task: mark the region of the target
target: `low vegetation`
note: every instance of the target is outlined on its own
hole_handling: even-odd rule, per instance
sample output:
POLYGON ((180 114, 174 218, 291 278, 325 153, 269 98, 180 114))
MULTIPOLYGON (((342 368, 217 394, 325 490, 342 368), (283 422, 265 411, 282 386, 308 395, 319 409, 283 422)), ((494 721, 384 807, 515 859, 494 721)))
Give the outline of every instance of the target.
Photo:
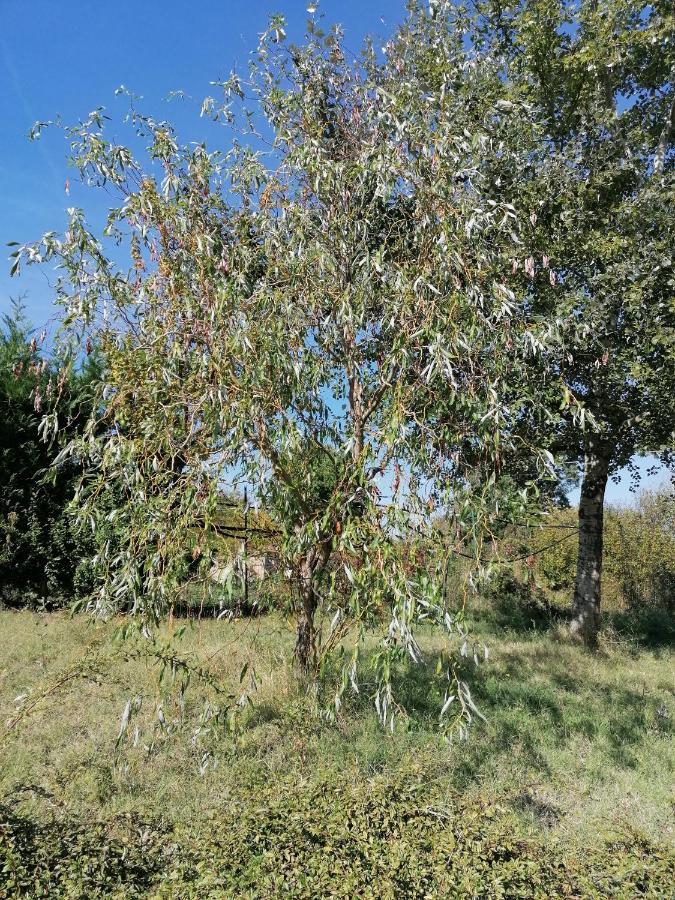
MULTIPOLYGON (((108 641, 113 626, 95 628, 86 618, 7 611, 1 614, 3 634, 11 634, 0 675, 3 724, 11 720, 2 742, 0 861, 5 896, 308 897, 324 896, 665 897, 675 871, 672 795, 674 693, 671 650, 610 629, 596 655, 561 640, 554 620, 529 616, 526 606, 505 597, 474 611, 473 630, 491 646, 490 658, 471 673, 474 696, 486 719, 465 742, 443 743, 437 729, 438 702, 418 666, 397 674, 412 718, 400 718, 394 734, 384 734, 370 705, 353 696, 334 724, 319 719, 288 663, 293 637, 291 624, 276 616, 234 621, 200 621, 188 626, 180 643, 185 659, 207 670, 235 694, 250 694, 238 728, 200 729, 212 688, 197 680, 182 699, 166 677, 160 685, 155 666, 108 641), (118 742, 119 721, 130 695, 143 699, 118 742), (27 715, 16 719, 16 696, 27 715)), ((430 629, 421 640, 430 666, 442 637, 430 629)))

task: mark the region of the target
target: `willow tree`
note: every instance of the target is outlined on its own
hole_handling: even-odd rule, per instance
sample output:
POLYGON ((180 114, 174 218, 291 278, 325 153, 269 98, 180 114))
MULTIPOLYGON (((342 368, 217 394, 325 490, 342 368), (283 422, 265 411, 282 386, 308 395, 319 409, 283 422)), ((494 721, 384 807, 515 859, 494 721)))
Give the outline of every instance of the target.
MULTIPOLYGON (((120 501, 112 514, 120 540, 100 548, 101 586, 91 605, 104 615, 126 604, 146 626, 164 614, 184 575, 179 562, 189 541, 206 577, 208 540, 219 490, 227 479, 242 478, 279 517, 286 566, 293 572, 298 608, 295 661, 302 674, 314 673, 351 628, 381 627, 382 638, 374 655, 376 704, 383 723, 393 723, 392 673, 398 661, 423 659, 414 628, 423 620, 436 622, 465 644, 459 599, 442 595, 442 567, 428 567, 424 553, 431 531, 430 499, 455 522, 451 551, 479 556, 484 531, 504 505, 495 471, 511 449, 501 426, 512 413, 501 390, 511 370, 554 339, 555 327, 527 316, 521 297, 506 284, 521 227, 515 208, 483 175, 492 159, 508 164, 510 136, 522 130, 526 112, 484 105, 484 81, 495 79, 495 61, 470 53, 454 21, 417 8, 380 54, 368 43, 358 59, 349 58, 337 26, 325 33, 313 17, 301 47, 288 43, 282 18, 272 18, 244 80, 234 75, 221 85, 222 97, 206 99, 201 112, 232 129, 226 152, 179 144, 170 125, 131 111, 130 120, 147 144, 148 162, 107 137, 100 109, 69 132, 73 161, 84 179, 116 190, 122 196, 100 240, 87 226, 81 210, 72 210, 67 232, 21 249, 18 260, 59 263, 58 300, 65 306, 69 342, 97 340, 108 364, 89 437, 63 451, 87 456, 91 468, 80 493, 83 512, 95 524, 108 507, 100 502, 107 485, 114 484, 120 501), (419 71, 419 50, 444 64, 433 93, 419 71), (420 396, 432 406, 437 391, 446 399, 443 421, 425 418, 420 396), (107 241, 129 250, 130 266, 123 266, 107 241), (331 623, 321 631, 315 618, 320 605, 331 623)), ((470 718, 472 700, 449 655, 441 671, 447 687, 441 720, 455 707, 470 718)), ((350 683, 356 689, 358 641, 346 661, 336 700, 350 683)))
POLYGON ((675 53, 671 3, 626 0, 525 0, 507 5, 490 0, 478 3, 472 31, 477 44, 502 54, 502 99, 528 102, 542 138, 530 146, 506 183, 531 210, 531 223, 522 233, 529 251, 529 266, 520 268, 521 281, 530 285, 530 307, 543 315, 562 317, 578 324, 561 354, 545 361, 549 369, 559 374, 584 405, 589 426, 582 432, 564 411, 557 429, 550 430, 550 449, 580 467, 581 485, 577 576, 572 607, 572 631, 590 645, 596 644, 600 615, 604 494, 608 480, 640 453, 662 453, 666 460, 675 444, 675 318, 672 234, 674 225, 675 53))

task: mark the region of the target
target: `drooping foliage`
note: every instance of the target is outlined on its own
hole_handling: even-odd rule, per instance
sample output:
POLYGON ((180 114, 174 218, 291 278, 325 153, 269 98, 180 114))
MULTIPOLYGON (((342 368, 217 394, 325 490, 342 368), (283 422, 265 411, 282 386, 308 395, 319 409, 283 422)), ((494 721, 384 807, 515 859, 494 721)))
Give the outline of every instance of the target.
MULTIPOLYGON (((452 3, 429 11, 413 5, 408 19, 381 51, 367 43, 357 60, 345 50, 339 27, 325 33, 313 16, 303 45, 288 42, 283 18, 273 16, 244 79, 234 75, 221 85, 223 98, 207 98, 201 112, 228 126, 226 151, 180 145, 171 126, 131 110, 129 122, 148 149, 139 155, 108 137, 102 110, 68 131, 74 163, 85 181, 116 191, 121 199, 101 237, 93 235, 81 210, 71 209, 68 231, 17 250, 17 263, 59 262, 58 294, 70 339, 100 343, 108 366, 86 435, 70 444, 69 453, 90 463, 78 500, 97 532, 104 516, 122 539, 101 545, 97 560, 101 578, 90 607, 101 615, 129 607, 146 629, 166 612, 185 580, 184 548, 192 540, 195 583, 207 580, 209 536, 224 482, 242 481, 274 510, 283 534, 284 563, 293 576, 298 608, 296 661, 302 673, 317 672, 351 629, 355 634, 334 700, 337 707, 344 689, 358 690, 358 653, 367 625, 380 628, 371 689, 383 724, 393 724, 392 669, 404 660, 422 661, 414 630, 421 621, 436 622, 466 647, 460 597, 443 595, 443 566, 427 567, 425 551, 434 511, 451 523, 449 552, 479 559, 493 520, 523 508, 529 487, 550 464, 539 446, 516 432, 519 419, 573 400, 554 374, 547 383, 547 405, 526 376, 527 362, 560 339, 557 318, 532 314, 528 282, 512 277, 527 208, 503 180, 520 162, 531 124, 525 105, 497 100, 500 61, 469 49, 452 3), (499 477, 508 460, 528 457, 528 476, 518 482, 499 477), (314 619, 319 605, 332 625, 320 634, 314 619), (118 492, 113 512, 101 501, 109 484, 118 492)), ((448 653, 437 669, 448 685, 441 721, 469 720, 474 704, 448 653)), ((53 416, 45 422, 48 433, 58 429, 53 416)))

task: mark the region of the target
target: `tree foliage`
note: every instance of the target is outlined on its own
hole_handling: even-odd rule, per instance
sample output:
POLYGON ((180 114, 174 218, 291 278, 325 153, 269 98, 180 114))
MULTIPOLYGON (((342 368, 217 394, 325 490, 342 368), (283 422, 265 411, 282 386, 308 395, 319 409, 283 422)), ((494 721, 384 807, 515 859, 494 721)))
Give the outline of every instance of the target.
POLYGON ((3 317, 0 335, 0 540, 0 600, 11 605, 44 604, 51 606, 69 602, 73 594, 88 589, 87 559, 93 552, 92 542, 82 537, 68 508, 73 498, 79 474, 79 466, 72 460, 52 468, 60 448, 53 442, 44 440, 40 431, 43 413, 57 408, 58 428, 64 440, 72 439, 90 415, 86 392, 94 372, 93 363, 76 375, 69 375, 45 358, 19 304, 14 304, 13 312, 3 317))
MULTIPOLYGON (((102 109, 68 131, 74 163, 85 181, 116 191, 120 199, 101 238, 91 233, 82 210, 71 209, 68 230, 17 250, 17 263, 59 262, 58 290, 70 339, 100 342, 108 366, 87 432, 67 452, 90 463, 78 500, 97 533, 102 519, 112 521, 121 540, 99 547, 100 586, 90 605, 99 615, 130 607, 146 628, 163 615, 184 578, 181 549, 198 527, 195 560, 206 546, 223 482, 242 482, 271 502, 282 528, 285 563, 293 573, 298 605, 296 661, 302 673, 316 672, 351 629, 357 634, 334 699, 337 708, 344 689, 358 690, 357 659, 366 626, 377 624, 382 635, 374 655, 374 698, 383 724, 393 725, 392 668, 400 660, 422 661, 414 630, 422 621, 436 622, 466 647, 461 598, 443 596, 443 565, 427 571, 424 553, 434 510, 453 524, 448 549, 481 559, 483 542, 496 518, 523 509, 528 489, 551 460, 515 427, 525 415, 549 415, 551 395, 566 408, 575 401, 555 373, 547 381, 547 401, 526 377, 528 361, 559 341, 560 321, 532 312, 529 280, 514 277, 513 257, 521 255, 528 211, 510 183, 529 139, 529 109, 518 100, 498 99, 500 61, 469 48, 452 4, 429 10, 413 5, 405 23, 381 51, 368 42, 353 60, 337 27, 325 32, 313 16, 303 45, 288 42, 282 17, 271 18, 245 80, 235 75, 220 85, 223 97, 206 99, 201 112, 230 128, 225 152, 179 143, 172 127, 131 109, 128 122, 148 147, 139 155, 108 137, 102 109), (528 455, 528 476, 517 482, 499 477, 510 459, 528 455), (314 616, 320 604, 332 625, 319 635, 314 616), (111 484, 118 492, 113 511, 102 499, 111 484)), ((438 669, 448 686, 440 721, 468 721, 474 709, 468 687, 455 676, 451 654, 438 669)), ((205 555, 193 578, 207 578, 205 555)))
POLYGON ((672 238, 675 189, 674 169, 675 61, 670 4, 614 0, 529 0, 507 5, 489 0, 477 4, 476 39, 480 45, 497 49, 504 57, 503 97, 527 102, 540 126, 538 140, 528 148, 508 185, 531 210, 527 240, 530 256, 520 272, 534 310, 575 322, 557 358, 541 359, 545 367, 560 374, 571 392, 582 402, 590 427, 581 431, 564 410, 555 429, 547 422, 552 452, 578 465, 582 476, 579 559, 572 624, 590 644, 595 641, 599 619, 602 560, 602 515, 606 482, 639 453, 660 453, 667 462, 675 442, 675 312, 672 238))

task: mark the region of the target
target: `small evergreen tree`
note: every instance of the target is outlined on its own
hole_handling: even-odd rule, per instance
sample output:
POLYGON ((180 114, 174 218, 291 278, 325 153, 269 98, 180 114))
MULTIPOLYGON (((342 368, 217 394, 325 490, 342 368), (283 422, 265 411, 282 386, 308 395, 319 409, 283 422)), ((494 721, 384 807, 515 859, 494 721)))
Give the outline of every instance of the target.
POLYGON ((73 458, 53 467, 59 448, 55 442, 44 439, 39 427, 44 413, 53 406, 60 394, 59 418, 64 437, 72 437, 87 418, 87 389, 96 369, 91 362, 78 374, 68 376, 65 370, 59 370, 42 355, 20 303, 13 303, 11 312, 3 316, 0 332, 0 600, 8 605, 45 604, 51 606, 63 604, 85 587, 86 560, 90 552, 90 542, 79 533, 67 507, 73 498, 79 470, 73 458))

